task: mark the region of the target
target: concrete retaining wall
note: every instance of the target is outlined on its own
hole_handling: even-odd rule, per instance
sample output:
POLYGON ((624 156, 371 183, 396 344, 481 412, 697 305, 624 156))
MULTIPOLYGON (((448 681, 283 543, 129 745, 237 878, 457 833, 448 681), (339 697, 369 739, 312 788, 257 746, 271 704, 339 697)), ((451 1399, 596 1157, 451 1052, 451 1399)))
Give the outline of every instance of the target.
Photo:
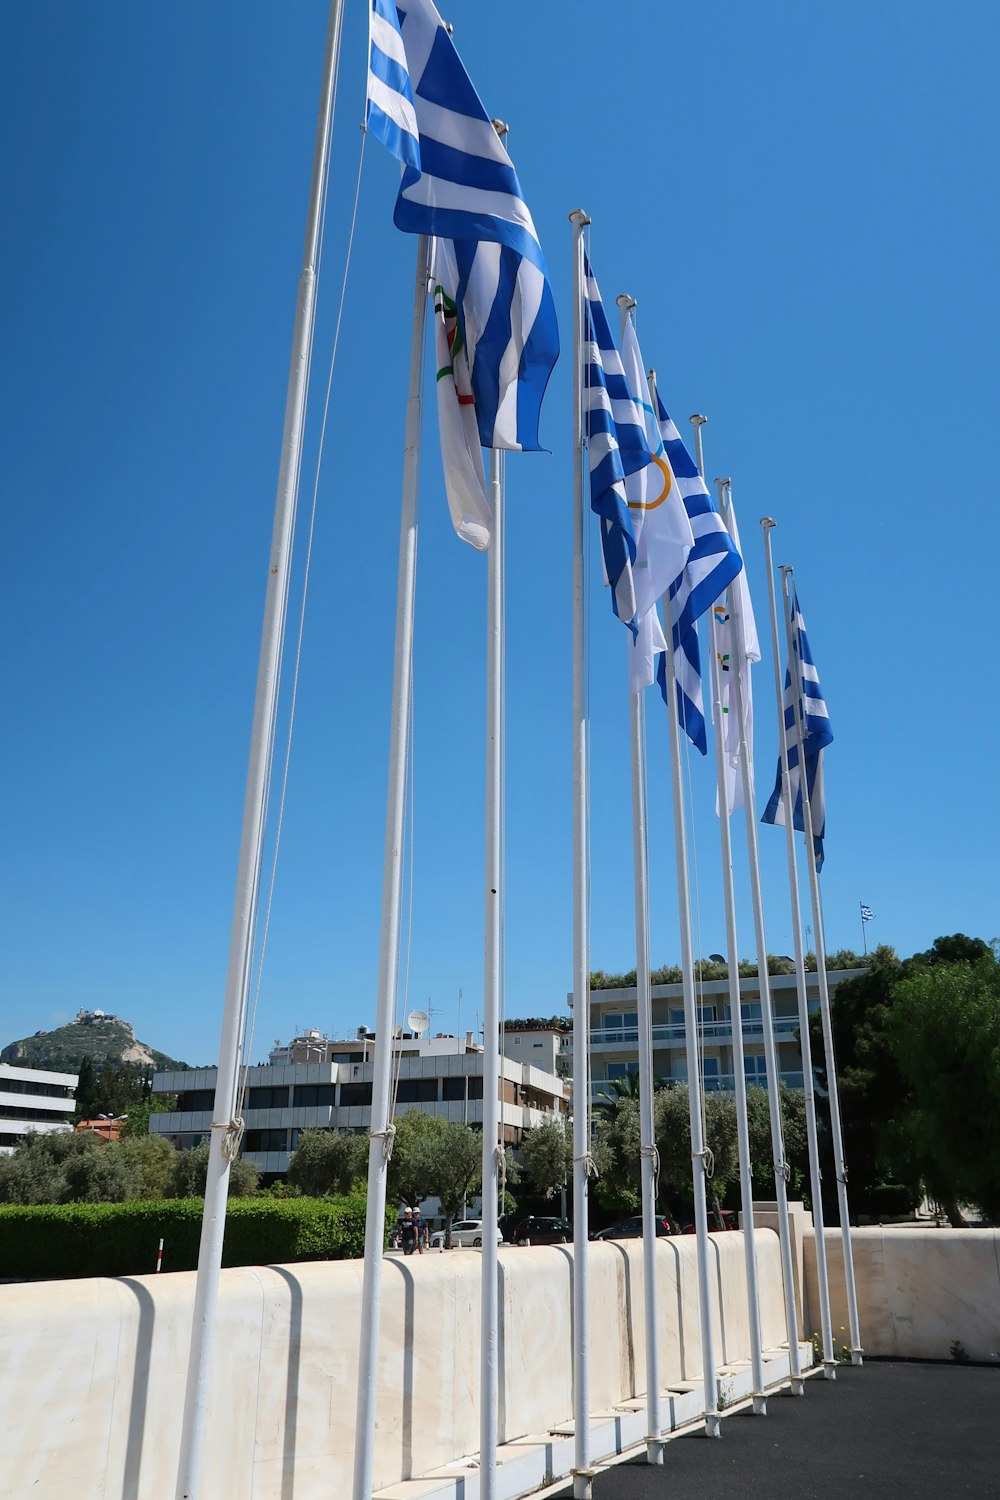
MULTIPOLYGON (((853 1229, 851 1237, 858 1295, 861 1342, 867 1354, 886 1357, 948 1359, 957 1340, 971 1359, 1000 1362, 1000 1230, 927 1228, 896 1225, 853 1229)), ((835 1340, 849 1342, 847 1307, 840 1229, 827 1229, 825 1237, 835 1340)), ((820 1328, 814 1232, 808 1228, 803 1238, 809 1334, 820 1328)))
MULTIPOLYGON (((195 1274, 0 1286, 0 1395, 6 1460, 0 1468, 1 1499, 162 1500, 173 1495, 195 1274)), ((203 1490, 207 1496, 270 1500, 323 1500, 351 1493, 362 1263, 358 1261, 223 1271, 203 1490)), ((428 1472, 478 1450, 480 1256, 474 1251, 385 1260, 375 1489, 428 1472)), ((501 1442, 548 1431, 572 1418, 572 1249, 511 1247, 501 1250, 501 1442)), ((604 1410, 645 1393, 642 1241, 591 1245, 591 1411, 604 1410)), ((694 1237, 657 1241, 661 1356, 666 1387, 700 1378, 701 1360, 694 1237)), ((720 1365, 749 1358, 742 1234, 712 1237, 713 1291, 720 1365)), ((778 1244, 772 1232, 758 1233, 764 1344, 776 1349, 785 1339, 778 1244)))

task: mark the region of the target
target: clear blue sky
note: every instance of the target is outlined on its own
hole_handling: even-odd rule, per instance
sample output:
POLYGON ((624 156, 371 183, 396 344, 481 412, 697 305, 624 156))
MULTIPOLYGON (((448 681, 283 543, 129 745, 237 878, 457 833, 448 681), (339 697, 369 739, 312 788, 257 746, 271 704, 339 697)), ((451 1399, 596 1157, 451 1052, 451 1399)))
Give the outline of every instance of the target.
MULTIPOLYGON (((760 515, 775 516, 777 561, 793 563, 837 738, 827 758, 829 830, 824 889, 830 947, 859 944, 858 901, 877 912, 869 935, 908 953, 946 931, 997 934, 995 614, 997 430, 997 9, 925 1, 692 6, 452 2, 444 11, 487 108, 511 122, 510 146, 550 264, 565 346, 542 413, 547 452, 509 462, 507 1012, 558 1012, 570 982, 570 209, 592 214, 592 260, 608 303, 623 289, 638 297, 639 337, 674 416, 705 411, 708 471, 733 475, 751 585, 764 616, 760 515)), ((3 443, 4 538, 0 1043, 96 1005, 132 1018, 144 1040, 196 1063, 216 1058, 273 498, 325 23, 324 0, 232 0, 164 6, 40 0, 2 9, 3 443)), ((414 244, 391 226, 396 168, 371 141, 322 481, 286 823, 254 1056, 309 1023, 338 1034, 374 1018, 401 456, 414 244)), ((450 534, 430 408, 425 433, 416 647, 416 830, 411 1002, 439 1006, 435 1027, 474 1023, 481 996, 484 561, 450 534)), ((592 620, 593 967, 633 966, 625 635, 595 583, 592 620)), ((325 382, 357 156, 364 85, 365 3, 349 0, 313 392, 325 382)), ((678 957, 664 719, 650 699, 653 962, 678 957)), ((723 947, 712 765, 692 764, 702 951, 723 947)), ((770 948, 791 951, 781 832, 762 828, 770 948)), ((776 753, 768 651, 757 678, 757 779, 766 794, 776 753)), ((741 878, 741 947, 753 949, 741 878)))

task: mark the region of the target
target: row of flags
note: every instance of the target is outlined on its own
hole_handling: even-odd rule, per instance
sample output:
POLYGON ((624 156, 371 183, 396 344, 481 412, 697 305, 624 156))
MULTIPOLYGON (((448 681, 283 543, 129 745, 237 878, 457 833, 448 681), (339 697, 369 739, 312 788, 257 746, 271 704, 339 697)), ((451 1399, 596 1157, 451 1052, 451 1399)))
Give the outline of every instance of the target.
MULTIPOLYGON (((448 506, 457 535, 481 551, 489 545, 492 518, 480 449, 537 450, 540 405, 560 347, 555 306, 540 244, 512 162, 431 0, 371 0, 367 126, 402 166, 393 222, 404 231, 430 237, 439 421, 448 506)), ((761 656, 731 494, 722 515, 658 393, 650 386, 632 318, 626 319, 619 353, 589 260, 585 264, 583 381, 592 509, 597 517, 613 612, 630 630, 629 679, 635 693, 657 681, 667 701, 666 643, 657 607, 665 599, 674 653, 677 715, 687 738, 704 755, 708 745, 697 622, 714 611, 721 672, 729 813, 742 805, 738 760, 741 735, 752 745, 753 716, 750 668, 761 656), (745 718, 738 724, 732 679, 739 672, 745 718), (727 595, 731 586, 736 594, 736 620, 730 620, 727 595)), ((784 731, 795 828, 804 829, 796 716, 801 722, 817 864, 822 865, 825 830, 822 753, 834 738, 796 593, 791 606, 792 648, 785 676, 784 731)), ((782 757, 763 821, 784 823, 782 757)))

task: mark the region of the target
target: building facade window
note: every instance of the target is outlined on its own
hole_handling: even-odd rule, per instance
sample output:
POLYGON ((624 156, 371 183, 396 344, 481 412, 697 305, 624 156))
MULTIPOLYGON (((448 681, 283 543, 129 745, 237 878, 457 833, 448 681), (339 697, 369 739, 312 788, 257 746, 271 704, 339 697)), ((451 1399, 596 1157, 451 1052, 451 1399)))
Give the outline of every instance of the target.
POLYGON ((248 1089, 246 1106, 249 1110, 279 1108, 288 1107, 290 1092, 289 1086, 264 1086, 252 1087, 248 1089))
POLYGON ((314 1084, 296 1085, 294 1089, 293 1100, 294 1107, 333 1107, 336 1103, 336 1085, 332 1083, 314 1084))
POLYGON ((246 1131, 245 1140, 245 1150, 249 1152, 284 1152, 288 1146, 288 1132, 284 1129, 271 1129, 251 1129, 246 1131))
POLYGON ((438 1099, 438 1078, 417 1078, 415 1079, 401 1079, 398 1084, 397 1099, 398 1103, 436 1103, 438 1099))
POLYGON ((214 1089, 199 1089, 179 1093, 177 1108, 178 1112, 185 1112, 192 1113, 213 1110, 215 1094, 214 1089))
POLYGON ((345 1083, 341 1085, 340 1094, 340 1101, 341 1107, 358 1106, 370 1106, 372 1102, 372 1083, 345 1083))

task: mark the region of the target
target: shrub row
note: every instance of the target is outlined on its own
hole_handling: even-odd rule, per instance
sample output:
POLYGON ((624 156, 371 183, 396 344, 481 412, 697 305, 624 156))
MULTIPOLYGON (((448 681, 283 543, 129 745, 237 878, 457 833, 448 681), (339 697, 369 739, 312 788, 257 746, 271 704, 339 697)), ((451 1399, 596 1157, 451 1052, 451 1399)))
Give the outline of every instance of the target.
MULTIPOLYGON (((164 1238, 162 1270, 169 1271, 192 1270, 197 1264, 203 1208, 202 1199, 136 1201, 121 1203, 74 1203, 55 1205, 0 1205, 0 1277, 39 1279, 146 1274, 155 1271, 159 1239, 164 1238)), ((238 1199, 228 1203, 223 1258, 224 1266, 262 1265, 321 1259, 345 1259, 363 1256, 366 1202, 363 1192, 341 1197, 276 1200, 238 1199)))

